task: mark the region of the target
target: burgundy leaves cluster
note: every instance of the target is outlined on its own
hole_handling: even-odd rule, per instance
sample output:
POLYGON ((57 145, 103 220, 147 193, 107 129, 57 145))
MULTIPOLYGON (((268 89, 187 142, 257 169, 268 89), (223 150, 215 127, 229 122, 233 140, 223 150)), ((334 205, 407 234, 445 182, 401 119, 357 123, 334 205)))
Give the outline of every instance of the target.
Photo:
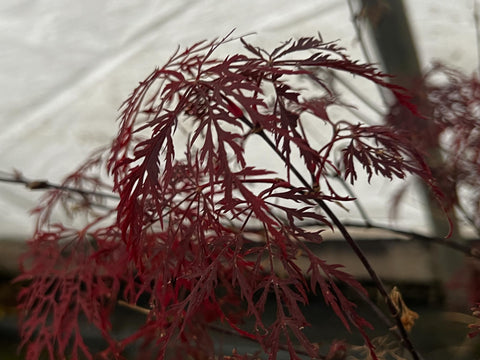
POLYGON ((478 190, 480 186, 480 154, 479 150, 480 140, 480 84, 477 75, 467 76, 459 71, 450 68, 440 64, 434 64, 431 70, 418 80, 414 100, 423 116, 419 117, 412 113, 404 111, 402 104, 393 105, 386 121, 396 128, 407 133, 411 140, 427 160, 439 188, 444 196, 445 203, 448 207, 459 206, 475 228, 480 229, 480 194, 478 190), (430 150, 441 148, 441 160, 429 157, 430 150), (462 201, 463 196, 458 197, 460 190, 470 195, 462 201))
POLYGON ((373 67, 350 60, 335 43, 326 43, 316 37, 286 42, 269 53, 242 40, 245 52, 219 59, 214 56, 216 48, 230 45, 230 38, 200 43, 181 51, 177 50, 163 67, 155 69, 132 93, 123 105, 119 131, 109 151, 92 159, 66 180, 65 187, 74 185, 83 191, 73 195, 64 189, 53 190, 38 209, 40 220, 26 256, 21 280, 31 281, 20 295, 23 346, 29 359, 36 359, 44 351, 51 359, 64 356, 94 358, 81 336, 79 323, 84 320, 93 323, 107 341, 108 348, 100 354, 107 358, 119 358, 129 344, 141 342, 144 356, 164 357, 167 351, 181 356, 206 357, 212 355, 214 348, 207 329, 216 320, 241 335, 257 342, 272 360, 280 350, 288 351, 293 359, 302 353, 314 358, 321 357, 314 340, 306 337, 302 329, 310 324, 301 311, 310 295, 319 292, 348 329, 355 327, 368 339, 365 330, 371 326, 355 312, 355 305, 342 293, 339 282, 363 291, 362 286, 336 264, 328 264, 309 248, 308 243, 322 243, 321 231, 306 231, 301 222, 308 219, 330 227, 331 221, 318 205, 353 200, 337 190, 328 175, 333 171, 354 184, 358 176, 380 175, 391 179, 413 173, 429 180, 430 174, 415 151, 397 133, 384 127, 363 125, 330 118, 328 107, 336 103, 327 85, 316 75, 320 69, 345 72, 362 77, 388 88, 401 100, 406 100, 401 89, 387 83, 385 77, 373 67), (114 339, 111 334, 110 316, 118 301, 145 308, 145 324, 126 339, 114 339), (263 157, 285 164, 285 174, 250 165, 245 149, 251 137, 264 139, 263 157), (77 227, 56 223, 53 209, 61 203, 68 208, 81 204, 89 224, 77 227), (90 166, 98 166, 97 171, 107 169, 113 181, 112 191, 119 197, 98 207, 98 186, 109 186, 92 174, 90 166), (318 147, 303 126, 307 120, 331 134, 330 139, 318 147), (275 308, 276 318, 269 323, 263 315, 268 300, 275 308), (300 256, 307 259, 308 269, 301 269, 297 263, 300 256), (254 227, 262 237, 251 235, 254 227), (306 78, 310 83, 310 91, 304 84, 306 78))

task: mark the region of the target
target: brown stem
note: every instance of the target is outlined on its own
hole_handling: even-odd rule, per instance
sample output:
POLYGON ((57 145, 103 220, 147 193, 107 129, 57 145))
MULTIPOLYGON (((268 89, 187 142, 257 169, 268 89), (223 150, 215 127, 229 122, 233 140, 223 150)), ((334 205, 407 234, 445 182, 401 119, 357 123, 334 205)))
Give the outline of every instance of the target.
MULTIPOLYGON (((9 177, 0 176, 0 182, 15 183, 22 184, 26 187, 31 190, 41 190, 54 189, 72 192, 74 192, 84 196, 90 195, 91 196, 96 196, 118 200, 120 198, 114 194, 94 191, 84 190, 72 187, 55 184, 45 180, 31 180, 24 177, 18 174, 15 174, 9 177)), ((0 173, 6 173, 2 171, 0 173)))
POLYGON ((389 231, 393 233, 406 236, 412 239, 418 240, 426 242, 433 242, 450 248, 459 252, 461 252, 467 256, 480 260, 480 251, 477 249, 457 242, 446 238, 427 236, 416 232, 393 228, 386 226, 375 224, 371 222, 367 224, 351 222, 344 222, 345 226, 361 228, 368 228, 384 230, 389 231))
MULTIPOLYGON (((396 324, 404 345, 411 354, 414 360, 420 360, 421 357, 414 347, 402 322, 400 316, 400 314, 392 301, 382 281, 376 273, 361 249, 355 240, 351 236, 343 224, 333 212, 327 204, 321 199, 316 199, 317 203, 323 211, 324 211, 341 233, 344 238, 359 259, 373 281, 375 283, 376 287, 384 299, 396 324)), ((286 164, 288 164, 287 159, 285 157, 266 134, 263 130, 256 131, 253 124, 248 119, 242 116, 240 118, 242 122, 263 139, 268 145, 282 160, 286 164)), ((290 164, 290 169, 301 183, 309 190, 314 191, 312 187, 294 166, 295 165, 290 164)))
MULTIPOLYGON (((208 328, 213 331, 231 336, 239 337, 243 339, 248 340, 252 342, 258 343, 257 340, 253 339, 234 330, 210 323, 211 324, 206 324, 208 328)), ((118 304, 136 312, 140 313, 144 315, 148 315, 150 311, 149 309, 133 304, 131 304, 123 300, 117 300, 118 304)), ((296 349, 297 354, 308 356, 309 354, 305 351, 301 349, 296 349)), ((289 351, 288 347, 284 345, 280 344, 279 348, 284 351, 289 351)), ((318 355, 318 359, 322 360, 326 360, 326 356, 318 355)))

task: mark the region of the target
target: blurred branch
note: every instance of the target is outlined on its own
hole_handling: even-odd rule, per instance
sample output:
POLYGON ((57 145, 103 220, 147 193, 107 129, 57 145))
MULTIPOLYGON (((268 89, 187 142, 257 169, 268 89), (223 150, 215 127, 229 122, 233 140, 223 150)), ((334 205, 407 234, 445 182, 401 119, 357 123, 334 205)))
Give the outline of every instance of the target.
POLYGON ((480 229, 478 226, 475 222, 471 214, 468 214, 467 212, 461 204, 456 204, 455 207, 458 211, 470 225, 473 228, 477 235, 480 235, 480 229))
MULTIPOLYGON (((353 0, 347 0, 348 5, 351 16, 351 21, 355 31, 358 40, 363 54, 367 63, 372 64, 373 62, 369 53, 367 49, 365 40, 364 40, 362 31, 359 24, 359 20, 361 19, 363 9, 357 13, 353 6, 353 0)), ((376 86, 385 105, 388 105, 388 102, 386 98, 385 94, 380 86, 376 86)))
POLYGON ((33 180, 25 178, 21 173, 15 172, 12 174, 4 171, 0 171, 0 182, 23 184, 27 188, 31 190, 42 190, 55 189, 77 193, 83 196, 95 196, 119 200, 118 196, 111 193, 102 192, 86 190, 76 188, 52 183, 46 180, 33 180))
MULTIPOLYGON (((253 342, 258 344, 258 341, 240 333, 230 328, 227 328, 210 322, 207 326, 210 330, 223 334, 230 336, 239 338, 253 342)), ((135 304, 131 304, 123 300, 118 300, 117 303, 121 306, 125 307, 131 310, 139 313, 144 315, 148 315, 151 311, 149 309, 139 306, 135 304)), ((301 349, 296 349, 297 354, 308 356, 308 352, 301 349)), ((288 346, 281 344, 278 347, 282 350, 288 352, 289 350, 288 346)), ((327 358, 321 355, 318 355, 318 359, 322 359, 326 360, 327 358)))
POLYGON ((335 174, 328 175, 331 177, 339 181, 343 188, 346 190, 350 197, 354 198, 354 203, 362 218, 364 222, 364 226, 367 228, 371 227, 372 222, 369 217, 367 213, 367 212, 349 184, 341 177, 334 173, 335 174))
POLYGON ((477 57, 477 69, 480 74, 480 19, 478 5, 478 1, 474 0, 474 5, 473 14, 475 27, 476 37, 477 57))
POLYGON ((372 102, 368 97, 364 95, 349 82, 347 81, 337 74, 333 72, 331 72, 331 76, 354 95, 368 107, 377 114, 383 118, 383 117, 387 115, 381 111, 377 105, 372 102))
POLYGON ((406 236, 411 239, 416 240, 427 242, 431 242, 448 247, 464 254, 467 256, 475 258, 480 260, 480 250, 460 243, 450 239, 434 236, 429 236, 418 233, 413 231, 398 229, 392 227, 371 223, 367 224, 363 223, 351 222, 345 221, 344 225, 348 227, 367 228, 375 229, 384 230, 397 234, 406 236))

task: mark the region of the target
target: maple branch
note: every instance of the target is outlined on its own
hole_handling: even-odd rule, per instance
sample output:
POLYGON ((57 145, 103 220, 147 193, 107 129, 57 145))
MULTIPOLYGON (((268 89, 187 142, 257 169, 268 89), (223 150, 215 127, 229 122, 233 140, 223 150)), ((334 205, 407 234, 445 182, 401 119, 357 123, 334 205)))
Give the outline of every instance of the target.
MULTIPOLYGON (((466 255, 480 260, 480 250, 473 247, 467 246, 452 240, 446 238, 434 237, 421 234, 416 232, 393 228, 374 223, 370 218, 357 197, 354 202, 364 222, 364 224, 352 222, 342 222, 346 226, 361 228, 371 228, 390 231, 390 232, 407 236, 412 239, 429 242, 434 242, 440 245, 442 245, 463 253, 466 255)), ((355 197, 355 195, 348 183, 344 181, 341 177, 336 174, 331 174, 330 177, 337 179, 351 197, 355 197)), ((457 206, 458 210, 460 211, 475 229, 478 233, 478 229, 471 218, 466 213, 463 207, 457 206)))
POLYGON ((473 13, 475 28, 476 38, 477 58, 477 69, 480 73, 480 22, 478 4, 477 0, 474 0, 474 6, 473 13))
MULTIPOLYGON (((400 314, 388 293, 382 281, 374 270, 363 252, 357 243, 352 237, 344 225, 325 202, 317 197, 316 202, 332 221, 361 262, 369 274, 370 278, 374 281, 376 287, 384 299, 392 316, 395 320, 396 324, 404 345, 411 354, 414 360, 420 360, 422 358, 413 345, 401 320, 400 314)), ((280 151, 262 129, 256 129, 254 125, 243 115, 238 118, 255 133, 261 137, 267 144, 281 159, 286 165, 288 162, 284 155, 280 151)), ((292 163, 288 169, 292 171, 299 181, 309 190, 314 191, 313 187, 306 180, 295 167, 292 163)))
POLYGON ((402 322, 400 316, 400 314, 392 301, 381 280, 376 273, 356 241, 350 235, 345 226, 336 216, 327 204, 322 199, 318 199, 317 202, 319 205, 326 213, 342 234, 342 235, 360 260, 374 282, 385 301, 391 314, 394 318, 399 331, 405 346, 409 351, 415 360, 422 359, 414 347, 402 322))
POLYGON ((139 306, 135 304, 131 304, 126 301, 119 299, 121 300, 117 300, 117 303, 121 306, 125 307, 136 312, 140 313, 144 315, 148 315, 150 312, 150 310, 146 308, 139 306))
MULTIPOLYGON (((363 36, 362 31, 358 25, 358 21, 361 15, 355 12, 353 7, 352 0, 347 0, 348 5, 351 16, 352 23, 363 54, 367 63, 373 63, 367 49, 363 36)), ((377 86, 380 96, 385 104, 388 104, 385 94, 380 86, 377 86)))
MULTIPOLYGON (((213 324, 212 323, 206 325, 210 330, 227 335, 241 338, 258 344, 257 340, 245 335, 238 332, 234 330, 213 324)), ((135 304, 131 304, 123 300, 118 300, 117 303, 121 306, 125 307, 136 312, 140 313, 144 315, 148 315, 151 311, 149 309, 139 306, 135 304)), ((307 356, 310 354, 304 350, 300 349, 296 349, 296 353, 307 356)), ((290 351, 286 345, 279 344, 279 348, 284 351, 290 351)), ((318 359, 323 360, 327 360, 327 357, 322 355, 318 355, 318 359)))
POLYGON ((475 222, 471 214, 468 214, 467 212, 461 204, 456 204, 455 206, 456 208, 475 231, 478 234, 476 235, 480 235, 480 229, 475 222))
MULTIPOLYGON (((215 325, 216 324, 208 324, 207 327, 213 331, 228 335, 233 336, 241 337, 243 339, 248 340, 252 342, 258 343, 256 340, 244 335, 239 333, 234 330, 227 328, 215 325)), ((303 355, 305 356, 309 356, 309 354, 306 350, 296 348, 295 350, 297 354, 303 355)), ((279 349, 288 352, 289 350, 288 346, 281 344, 278 345, 279 349)), ((319 354, 315 357, 321 360, 327 360, 327 357, 319 354)))
POLYGON ((372 63, 371 57, 369 54, 364 41, 362 32, 358 24, 358 19, 360 18, 360 14, 356 13, 353 7, 352 0, 347 0, 347 2, 349 9, 353 26, 358 40, 365 59, 368 63, 372 63))
MULTIPOLYGON (((385 114, 380 110, 376 104, 375 104, 361 92, 352 86, 349 82, 345 80, 340 76, 334 72, 330 70, 332 77, 336 80, 354 95, 373 111, 380 116, 384 117, 387 114, 385 114)), ((351 111, 350 107, 345 108, 350 111, 351 111)))
POLYGON ((365 209, 358 198, 355 195, 355 194, 348 183, 342 178, 336 174, 331 174, 329 176, 339 181, 342 186, 353 199, 354 197, 354 203, 362 218, 364 222, 364 226, 367 228, 371 227, 372 222, 365 209))
POLYGON ((8 172, 0 171, 0 173, 4 175, 0 177, 0 182, 13 183, 23 184, 27 188, 31 190, 42 190, 55 189, 59 190, 72 192, 77 193, 83 196, 95 196, 117 200, 119 200, 118 196, 110 193, 87 190, 52 183, 46 180, 33 180, 25 178, 22 174, 16 173, 12 175, 8 172))
MULTIPOLYGON (((370 101, 358 91, 354 88, 346 81, 341 78, 333 71, 324 71, 324 72, 332 76, 332 77, 346 87, 351 92, 361 101, 374 112, 381 116, 385 116, 377 106, 370 101)), ((369 118, 354 107, 350 106, 345 106, 345 109, 356 117, 360 119, 367 124, 372 124, 369 118)), ((315 77, 310 73, 306 73, 307 77, 311 79, 315 82, 315 77)), ((299 69, 302 70, 301 66, 299 69)))
POLYGON ((353 222, 344 222, 344 225, 349 227, 366 228, 370 228, 384 230, 389 231, 393 233, 406 236, 412 239, 428 242, 432 242, 448 247, 452 249, 463 253, 467 256, 480 260, 480 250, 473 247, 470 247, 446 238, 431 236, 424 235, 413 231, 409 231, 390 227, 378 224, 373 223, 365 224, 353 222))

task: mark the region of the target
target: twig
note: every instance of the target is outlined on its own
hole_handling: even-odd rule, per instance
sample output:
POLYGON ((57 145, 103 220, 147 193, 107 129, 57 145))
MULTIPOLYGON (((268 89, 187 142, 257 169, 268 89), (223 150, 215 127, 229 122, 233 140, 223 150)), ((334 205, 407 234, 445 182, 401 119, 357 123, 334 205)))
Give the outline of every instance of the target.
MULTIPOLYGON (((371 122, 368 118, 368 117, 364 115, 354 107, 347 104, 345 104, 345 109, 351 113, 356 117, 361 119, 364 123, 370 124, 371 122)), ((384 116, 378 108, 372 103, 367 100, 369 102, 368 103, 364 101, 366 97, 360 97, 359 93, 354 89, 350 87, 350 88, 346 85, 344 86, 348 89, 370 108, 377 113, 382 116, 384 116)), ((327 73, 343 84, 343 83, 338 76, 337 77, 333 71, 327 73)), ((314 77, 311 73, 306 75, 315 82, 316 82, 314 77)), ((301 66, 300 69, 302 69, 301 66)))
POLYGON ((120 299, 121 300, 117 300, 117 303, 121 306, 129 308, 129 309, 142 314, 144 315, 148 315, 150 312, 150 310, 146 308, 139 306, 135 304, 131 304, 125 301, 120 299))
MULTIPOLYGON (((248 337, 239 333, 234 330, 213 324, 209 324, 207 325, 209 329, 220 333, 232 336, 237 336, 249 341, 253 342, 258 343, 256 340, 248 337)), ((304 350, 300 349, 295 349, 296 353, 301 355, 308 356, 309 356, 309 353, 304 350)), ((279 344, 279 349, 288 352, 289 350, 288 346, 281 344, 279 344)), ((319 354, 315 357, 321 360, 327 360, 326 356, 323 356, 319 354)))
POLYGON ((362 32, 358 24, 358 20, 359 16, 355 11, 353 7, 352 0, 347 0, 347 2, 349 9, 353 26, 358 40, 363 54, 365 58, 365 59, 368 63, 372 63, 371 58, 368 51, 367 50, 363 36, 362 32))
POLYGON ((378 106, 371 101, 347 81, 340 76, 335 73, 336 72, 331 72, 332 77, 336 80, 354 95, 360 100, 368 107, 377 114, 383 117, 386 115, 378 108, 378 106))
POLYGON ((477 58, 477 69, 480 74, 480 22, 478 10, 478 5, 477 0, 474 0, 474 7, 473 14, 475 26, 476 38, 477 58))
MULTIPOLYGON (((206 324, 208 328, 213 331, 231 336, 239 337, 246 340, 257 343, 258 345, 258 341, 229 328, 227 328, 209 323, 211 324, 206 324)), ((131 304, 123 300, 118 300, 117 303, 121 306, 129 308, 129 309, 144 315, 148 315, 150 311, 149 309, 139 306, 135 304, 131 304)), ((309 354, 305 351, 301 349, 296 349, 297 354, 308 356, 309 354)), ((280 344, 279 348, 284 351, 289 351, 289 348, 287 346, 280 344)), ((318 355, 318 359, 322 360, 326 360, 326 356, 318 355)))
POLYGON ((9 173, 2 171, 0 171, 4 176, 0 176, 0 182, 15 183, 22 184, 26 187, 31 190, 39 190, 56 189, 64 191, 74 192, 79 194, 83 196, 95 196, 119 200, 119 197, 113 194, 109 193, 95 191, 85 190, 67 186, 55 184, 45 180, 31 180, 26 178, 19 174, 14 174, 12 177, 9 173), (4 175, 9 175, 11 176, 6 176, 4 175))
POLYGON ((475 231, 477 234, 478 235, 480 236, 480 229, 475 222, 471 215, 467 213, 467 212, 461 204, 456 204, 455 207, 475 231))
POLYGON ((406 236, 412 239, 428 242, 434 242, 441 245, 446 246, 452 249, 463 253, 466 255, 480 260, 480 250, 464 245, 452 240, 446 238, 436 237, 429 236, 414 232, 390 227, 372 223, 366 225, 362 223, 348 222, 344 222, 344 225, 348 227, 367 228, 377 229, 389 231, 393 233, 406 236))
POLYGON ((329 176, 336 179, 337 179, 351 197, 354 198, 354 203, 358 210, 364 222, 365 227, 369 228, 372 222, 367 213, 365 209, 358 198, 355 195, 353 191, 346 181, 342 178, 336 174, 329 175, 329 176))
MULTIPOLYGON (((414 347, 402 322, 398 311, 395 305, 392 301, 383 283, 374 270, 358 244, 351 236, 344 225, 325 202, 321 199, 316 199, 317 203, 326 214, 341 233, 343 237, 352 249, 364 267, 375 284, 378 290, 384 299, 392 316, 395 320, 398 329, 404 346, 411 354, 414 360, 420 360, 421 357, 414 347)), ((242 122, 263 139, 267 144, 281 159, 285 164, 289 163, 285 157, 266 134, 263 130, 256 130, 254 126, 243 114, 239 118, 242 122)), ((290 170, 307 189, 314 191, 313 187, 306 180, 295 167, 294 165, 290 164, 290 170)))
MULTIPOLYGON (((359 14, 356 14, 354 9, 353 7, 352 0, 347 0, 348 5, 349 9, 352 19, 352 23, 358 40, 362 51, 366 61, 371 64, 373 63, 369 54, 367 50, 363 36, 362 31, 359 26, 358 23, 359 14)), ((380 86, 376 86, 382 99, 385 105, 388 105, 388 102, 386 98, 385 94, 380 86)))

